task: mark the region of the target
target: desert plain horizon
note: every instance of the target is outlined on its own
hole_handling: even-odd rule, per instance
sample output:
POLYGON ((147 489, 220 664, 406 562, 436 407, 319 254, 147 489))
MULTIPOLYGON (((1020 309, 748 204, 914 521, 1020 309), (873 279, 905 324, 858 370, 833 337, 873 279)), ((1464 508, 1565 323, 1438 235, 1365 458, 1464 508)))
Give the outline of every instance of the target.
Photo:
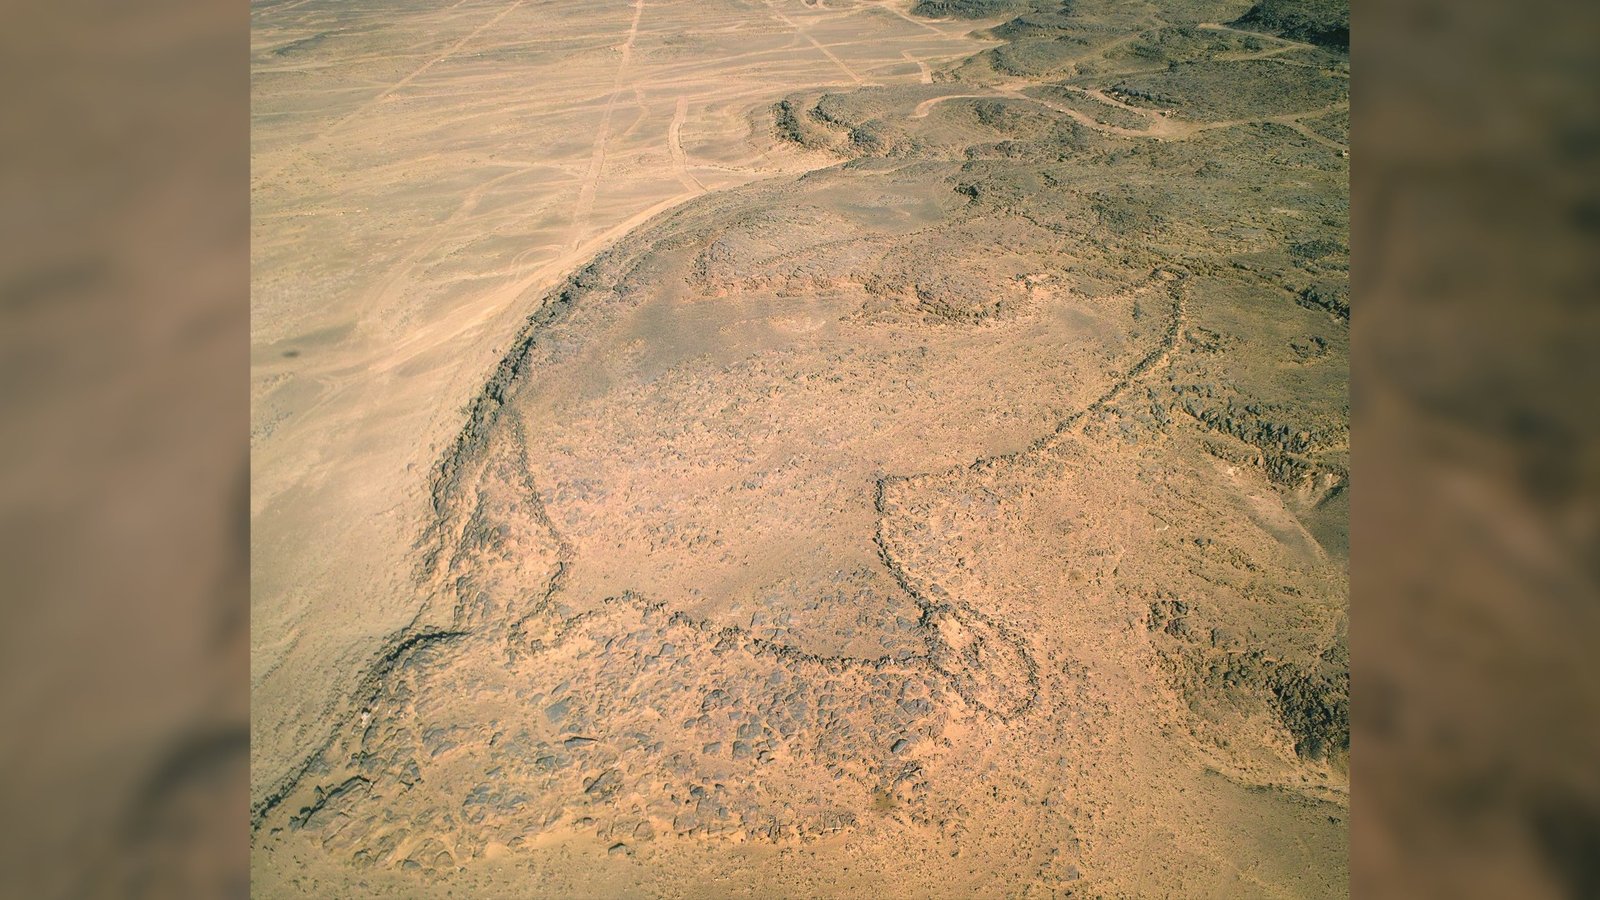
POLYGON ((1318 0, 1140 3, 1045 0, 344 3, 252 3, 252 894, 283 896, 1339 896, 1348 892, 1348 7, 1318 0))

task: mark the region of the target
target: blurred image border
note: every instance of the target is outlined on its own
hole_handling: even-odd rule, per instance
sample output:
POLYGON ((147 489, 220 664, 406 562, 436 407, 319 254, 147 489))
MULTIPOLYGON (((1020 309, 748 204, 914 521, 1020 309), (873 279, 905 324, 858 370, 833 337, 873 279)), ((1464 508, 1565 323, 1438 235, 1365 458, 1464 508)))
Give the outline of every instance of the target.
MULTIPOLYGON (((1352 421, 1353 894, 1362 897, 1600 897, 1600 508, 1600 418, 1594 414, 1600 296, 1600 8, 1555 0, 1372 0, 1352 8, 1352 421)), ((187 0, 26 2, 13 6, 0 42, 6 115, 0 118, 0 372, 1 417, 0 518, 6 625, 0 632, 0 895, 23 897, 239 897, 248 895, 249 6, 187 0)))

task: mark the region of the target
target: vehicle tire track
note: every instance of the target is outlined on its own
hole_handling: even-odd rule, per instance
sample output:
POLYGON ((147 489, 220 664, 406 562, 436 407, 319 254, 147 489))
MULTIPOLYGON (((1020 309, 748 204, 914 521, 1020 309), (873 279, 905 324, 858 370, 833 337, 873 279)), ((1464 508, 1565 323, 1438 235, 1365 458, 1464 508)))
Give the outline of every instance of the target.
POLYGON ((581 246, 598 187, 599 179, 605 160, 610 124, 632 54, 644 8, 644 0, 635 0, 633 17, 621 50, 621 57, 597 131, 591 158, 581 184, 574 210, 569 246, 574 249, 581 246))
POLYGON ((689 171, 686 154, 682 146, 681 137, 681 129, 687 117, 687 97, 680 95, 677 100, 674 115, 668 129, 668 144, 673 164, 674 171, 680 182, 689 190, 703 192, 708 190, 704 184, 689 171))
MULTIPOLYGON (((510 4, 490 19, 453 44, 441 54, 429 60, 418 68, 383 90, 379 94, 313 136, 301 147, 302 151, 319 147, 348 123, 369 112, 435 66, 459 52, 462 47, 499 22, 523 4, 524 0, 514 0, 510 4)), ((292 163, 284 163, 265 173, 252 173, 252 181, 270 182, 292 163)))
POLYGON ((920 83, 925 84, 933 84, 934 82, 932 71, 927 63, 911 54, 911 51, 902 51, 902 57, 918 67, 920 83))
POLYGON ((802 37, 847 75, 857 85, 864 85, 864 80, 852 70, 835 54, 826 46, 819 42, 804 28, 780 12, 772 0, 765 0, 772 16, 782 22, 802 37))

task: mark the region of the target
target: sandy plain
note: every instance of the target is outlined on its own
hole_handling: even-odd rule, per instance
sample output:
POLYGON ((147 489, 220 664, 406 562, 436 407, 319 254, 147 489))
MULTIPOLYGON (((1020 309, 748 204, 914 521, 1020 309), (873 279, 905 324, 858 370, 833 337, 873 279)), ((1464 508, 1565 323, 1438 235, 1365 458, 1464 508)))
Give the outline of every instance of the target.
POLYGON ((254 885, 260 895, 845 896, 1338 896, 1345 888, 1349 666, 1346 646, 1348 65, 1343 53, 1243 4, 955 4, 947 11, 882 3, 447 4, 368 8, 303 1, 255 6, 252 580, 254 885))

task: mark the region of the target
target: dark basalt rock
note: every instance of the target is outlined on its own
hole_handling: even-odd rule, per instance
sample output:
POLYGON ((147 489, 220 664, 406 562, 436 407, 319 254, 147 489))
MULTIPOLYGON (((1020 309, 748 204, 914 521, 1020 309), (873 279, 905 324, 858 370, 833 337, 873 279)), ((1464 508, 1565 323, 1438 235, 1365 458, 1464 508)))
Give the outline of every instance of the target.
POLYGON ((1349 5, 1347 0, 1261 0, 1244 15, 1230 24, 1234 27, 1246 30, 1256 30, 1279 35, 1283 37, 1347 51, 1349 47, 1349 5))

